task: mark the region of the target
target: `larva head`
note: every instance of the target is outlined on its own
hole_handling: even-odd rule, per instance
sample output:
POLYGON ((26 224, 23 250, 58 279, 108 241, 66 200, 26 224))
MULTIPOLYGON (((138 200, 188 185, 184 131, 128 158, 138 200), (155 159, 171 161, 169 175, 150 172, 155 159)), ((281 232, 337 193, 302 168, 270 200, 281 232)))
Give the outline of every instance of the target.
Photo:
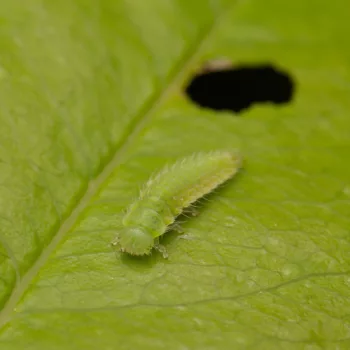
POLYGON ((119 235, 119 241, 120 251, 128 253, 132 255, 144 255, 149 254, 154 244, 154 240, 152 236, 148 232, 142 228, 138 227, 127 227, 122 230, 119 235))

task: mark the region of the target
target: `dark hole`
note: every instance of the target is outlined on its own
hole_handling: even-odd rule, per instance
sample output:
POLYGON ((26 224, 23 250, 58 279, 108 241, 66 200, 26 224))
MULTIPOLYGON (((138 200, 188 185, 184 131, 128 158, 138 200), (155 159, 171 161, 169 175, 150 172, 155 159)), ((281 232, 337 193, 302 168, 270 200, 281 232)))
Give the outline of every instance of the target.
POLYGON ((294 88, 294 83, 291 77, 286 73, 275 68, 269 64, 256 66, 239 66, 213 71, 205 71, 195 76, 186 88, 186 93, 192 101, 202 107, 218 110, 229 110, 235 112, 239 112, 247 108, 256 103, 270 102, 276 104, 284 104, 290 102, 293 96, 294 88))

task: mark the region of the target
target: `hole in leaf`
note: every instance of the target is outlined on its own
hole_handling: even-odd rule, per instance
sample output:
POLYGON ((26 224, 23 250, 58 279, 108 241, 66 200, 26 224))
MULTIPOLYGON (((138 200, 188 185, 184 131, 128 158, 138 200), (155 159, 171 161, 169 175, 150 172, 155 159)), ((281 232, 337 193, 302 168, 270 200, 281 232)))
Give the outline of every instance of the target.
POLYGON ((294 91, 294 82, 289 74, 276 68, 270 64, 251 66, 244 65, 233 67, 232 64, 223 66, 221 63, 216 70, 215 65, 205 66, 190 82, 186 88, 186 94, 193 102, 202 107, 217 110, 228 110, 238 113, 254 104, 270 102, 276 104, 285 104, 291 101, 294 91))

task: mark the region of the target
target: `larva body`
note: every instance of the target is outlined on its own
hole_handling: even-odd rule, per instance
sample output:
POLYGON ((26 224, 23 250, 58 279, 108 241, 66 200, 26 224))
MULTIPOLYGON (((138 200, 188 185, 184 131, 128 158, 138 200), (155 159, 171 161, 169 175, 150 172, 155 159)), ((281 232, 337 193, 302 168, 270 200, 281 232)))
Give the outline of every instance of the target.
POLYGON ((227 151, 215 151, 217 152, 201 153, 184 158, 165 168, 149 180, 141 191, 139 198, 133 203, 129 207, 126 214, 123 219, 122 223, 124 227, 118 235, 117 243, 120 245, 121 251, 134 255, 142 255, 149 254, 155 243, 155 239, 164 234, 169 226, 173 223, 178 215, 188 206, 230 178, 239 170, 241 162, 240 157, 235 153, 227 151))

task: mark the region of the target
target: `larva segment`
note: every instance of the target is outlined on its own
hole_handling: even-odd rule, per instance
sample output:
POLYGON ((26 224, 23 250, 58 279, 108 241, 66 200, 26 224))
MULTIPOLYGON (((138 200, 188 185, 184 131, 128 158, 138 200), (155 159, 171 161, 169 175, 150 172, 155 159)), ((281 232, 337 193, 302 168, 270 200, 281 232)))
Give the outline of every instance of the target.
POLYGON ((154 244, 154 240, 163 234, 167 231, 167 227, 173 223, 178 215, 188 206, 233 176, 239 169, 241 165, 241 160, 238 154, 227 151, 218 151, 207 153, 201 153, 190 156, 176 162, 172 165, 166 167, 147 182, 140 194, 140 196, 129 208, 123 220, 124 229, 120 232, 118 242, 122 251, 135 255, 142 255, 149 254, 154 244))

